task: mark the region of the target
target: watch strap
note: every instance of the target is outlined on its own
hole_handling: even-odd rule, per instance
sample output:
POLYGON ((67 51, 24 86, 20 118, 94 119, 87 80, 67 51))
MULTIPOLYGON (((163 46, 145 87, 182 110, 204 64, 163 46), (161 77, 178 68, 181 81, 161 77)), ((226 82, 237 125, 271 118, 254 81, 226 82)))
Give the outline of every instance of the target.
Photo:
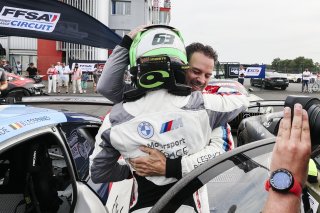
MULTIPOLYGON (((300 197, 302 192, 302 188, 300 184, 294 179, 293 184, 294 185, 290 188, 289 192, 290 192, 294 194, 298 197, 300 197)), ((271 190, 269 189, 272 188, 270 183, 270 179, 267 179, 265 183, 265 190, 267 191, 271 190)))

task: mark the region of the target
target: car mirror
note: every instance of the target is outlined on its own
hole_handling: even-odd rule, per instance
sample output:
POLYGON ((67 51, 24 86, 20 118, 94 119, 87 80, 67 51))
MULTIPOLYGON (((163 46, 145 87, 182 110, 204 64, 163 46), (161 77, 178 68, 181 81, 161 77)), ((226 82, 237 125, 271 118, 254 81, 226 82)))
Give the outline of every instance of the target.
POLYGON ((251 88, 248 89, 249 92, 253 92, 254 90, 251 88))
POLYGON ((13 77, 8 77, 7 79, 8 81, 12 81, 13 79, 13 77))

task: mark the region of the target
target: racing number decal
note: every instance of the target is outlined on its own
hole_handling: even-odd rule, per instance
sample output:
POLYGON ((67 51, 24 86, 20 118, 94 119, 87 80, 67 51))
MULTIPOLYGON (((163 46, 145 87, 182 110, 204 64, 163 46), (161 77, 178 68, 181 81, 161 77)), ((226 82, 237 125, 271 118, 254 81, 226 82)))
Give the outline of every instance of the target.
POLYGON ((140 75, 139 83, 141 87, 148 88, 148 89, 157 87, 163 84, 164 82, 160 80, 169 77, 169 73, 165 71, 160 71, 160 70, 158 71, 154 71, 146 73, 141 76, 140 75))
POLYGON ((165 44, 173 44, 175 37, 174 35, 162 33, 159 33, 155 35, 152 42, 152 45, 165 44))

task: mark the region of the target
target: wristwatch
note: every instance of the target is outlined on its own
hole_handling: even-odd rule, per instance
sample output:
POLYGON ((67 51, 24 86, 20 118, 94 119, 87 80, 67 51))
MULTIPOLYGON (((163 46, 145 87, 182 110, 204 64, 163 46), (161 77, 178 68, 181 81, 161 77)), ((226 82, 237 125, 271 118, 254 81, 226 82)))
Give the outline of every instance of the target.
POLYGON ((301 196, 302 190, 301 184, 296 181, 295 180, 291 172, 285 169, 279 169, 272 172, 270 178, 266 181, 265 186, 265 188, 268 192, 270 188, 271 187, 274 191, 284 193, 290 192, 294 194, 299 197, 301 196))

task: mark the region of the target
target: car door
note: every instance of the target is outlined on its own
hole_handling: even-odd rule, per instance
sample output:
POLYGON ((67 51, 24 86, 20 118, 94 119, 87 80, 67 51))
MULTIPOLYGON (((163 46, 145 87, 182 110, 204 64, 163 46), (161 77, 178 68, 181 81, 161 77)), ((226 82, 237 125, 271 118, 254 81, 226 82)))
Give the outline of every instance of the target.
POLYGON ((57 126, 44 126, 6 140, 0 143, 0 206, 1 212, 23 212, 27 211, 36 212, 75 212, 79 213, 98 212, 107 212, 103 203, 96 194, 89 186, 78 179, 77 174, 70 155, 70 151, 66 145, 64 137, 57 126))
POLYGON ((76 169, 75 169, 78 179, 84 184, 88 186, 91 190, 95 192, 100 199, 103 204, 106 204, 110 187, 110 183, 97 184, 93 183, 89 174, 89 157, 92 153, 94 149, 95 137, 100 127, 100 123, 71 122, 61 125, 61 129, 66 139, 68 146, 70 150, 72 159, 76 169))

